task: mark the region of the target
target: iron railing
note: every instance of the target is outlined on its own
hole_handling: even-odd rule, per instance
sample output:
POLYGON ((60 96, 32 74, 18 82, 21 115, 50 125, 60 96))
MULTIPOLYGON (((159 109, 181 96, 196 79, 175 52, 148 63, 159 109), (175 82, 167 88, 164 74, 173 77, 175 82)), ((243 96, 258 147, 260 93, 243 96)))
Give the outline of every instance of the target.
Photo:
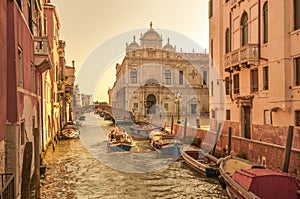
POLYGON ((14 197, 14 191, 15 193, 14 186, 14 174, 9 173, 7 174, 0 174, 1 178, 1 184, 0 195, 0 199, 13 199, 14 197))

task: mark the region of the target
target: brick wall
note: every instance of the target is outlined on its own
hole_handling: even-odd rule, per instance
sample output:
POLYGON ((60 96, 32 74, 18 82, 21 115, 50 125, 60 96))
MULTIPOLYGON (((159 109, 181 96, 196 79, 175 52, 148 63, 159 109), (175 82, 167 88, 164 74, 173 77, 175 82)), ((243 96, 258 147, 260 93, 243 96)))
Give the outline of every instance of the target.
MULTIPOLYGON (((235 155, 239 153, 245 153, 248 160, 255 163, 260 164, 262 163, 264 158, 266 161, 266 167, 278 170, 282 170, 284 159, 288 127, 281 127, 265 126, 253 125, 252 139, 247 139, 239 137, 239 123, 234 123, 224 122, 223 129, 217 144, 217 153, 225 155, 224 152, 228 153, 228 131, 229 127, 232 127, 232 138, 231 155, 235 155)), ((289 173, 296 177, 296 178, 300 180, 300 131, 299 127, 294 129, 293 144, 293 149, 291 153, 289 169, 289 173)), ((213 139, 212 136, 216 134, 212 133, 209 133, 205 130, 201 129, 197 129, 192 127, 187 127, 186 136, 193 136, 201 139, 202 143, 206 140, 213 139)), ((183 137, 184 127, 180 125, 175 124, 174 129, 178 137, 183 137)))

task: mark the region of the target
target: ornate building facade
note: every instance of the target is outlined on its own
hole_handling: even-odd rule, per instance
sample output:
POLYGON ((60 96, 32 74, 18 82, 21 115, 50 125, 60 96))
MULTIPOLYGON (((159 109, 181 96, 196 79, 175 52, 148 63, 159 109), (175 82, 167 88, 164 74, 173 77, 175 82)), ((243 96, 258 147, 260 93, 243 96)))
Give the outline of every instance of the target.
POLYGON ((186 115, 196 115, 200 116, 201 113, 207 113, 209 108, 208 90, 207 86, 208 72, 208 54, 204 53, 190 53, 176 52, 176 47, 171 45, 168 38, 167 44, 163 46, 163 40, 161 35, 153 29, 151 24, 149 30, 140 36, 140 44, 136 42, 135 35, 131 44, 126 44, 126 54, 121 64, 116 64, 116 80, 112 89, 109 90, 110 105, 115 108, 131 111, 137 120, 144 118, 150 118, 154 115, 171 115, 178 116, 178 120, 181 120, 181 116, 186 115))
MULTIPOLYGON (((230 127, 232 131, 232 144, 231 153, 245 153, 250 161, 259 162, 274 168, 282 168, 284 153, 288 135, 289 126, 294 127, 290 165, 290 172, 300 178, 300 157, 299 153, 300 145, 300 58, 300 3, 296 0, 280 0, 276 1, 260 0, 245 1, 241 0, 229 0, 223 1, 209 0, 210 54, 214 63, 218 67, 225 82, 226 104, 226 118, 219 145, 223 149, 227 149, 227 137, 230 127)), ((211 120, 217 120, 213 116, 211 120)))

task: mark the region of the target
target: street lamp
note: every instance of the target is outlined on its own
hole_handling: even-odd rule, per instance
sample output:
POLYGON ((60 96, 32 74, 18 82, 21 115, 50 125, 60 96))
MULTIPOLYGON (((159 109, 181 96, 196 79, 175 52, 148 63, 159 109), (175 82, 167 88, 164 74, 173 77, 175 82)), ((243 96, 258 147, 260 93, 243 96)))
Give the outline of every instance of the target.
POLYGON ((178 92, 175 97, 175 104, 177 104, 177 123, 180 124, 181 123, 180 114, 180 103, 182 99, 182 96, 180 92, 178 92))

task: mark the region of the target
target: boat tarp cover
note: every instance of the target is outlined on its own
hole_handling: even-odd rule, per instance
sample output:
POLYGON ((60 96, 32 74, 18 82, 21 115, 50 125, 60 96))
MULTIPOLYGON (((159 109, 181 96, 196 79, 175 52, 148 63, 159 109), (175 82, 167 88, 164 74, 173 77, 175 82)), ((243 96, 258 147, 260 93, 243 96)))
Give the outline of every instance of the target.
POLYGON ((242 169, 235 172, 232 176, 233 179, 241 185, 248 191, 250 191, 261 198, 268 199, 281 199, 286 198, 293 199, 297 199, 297 191, 299 190, 299 186, 296 181, 295 178, 285 173, 268 169, 252 168, 254 169, 242 169))

